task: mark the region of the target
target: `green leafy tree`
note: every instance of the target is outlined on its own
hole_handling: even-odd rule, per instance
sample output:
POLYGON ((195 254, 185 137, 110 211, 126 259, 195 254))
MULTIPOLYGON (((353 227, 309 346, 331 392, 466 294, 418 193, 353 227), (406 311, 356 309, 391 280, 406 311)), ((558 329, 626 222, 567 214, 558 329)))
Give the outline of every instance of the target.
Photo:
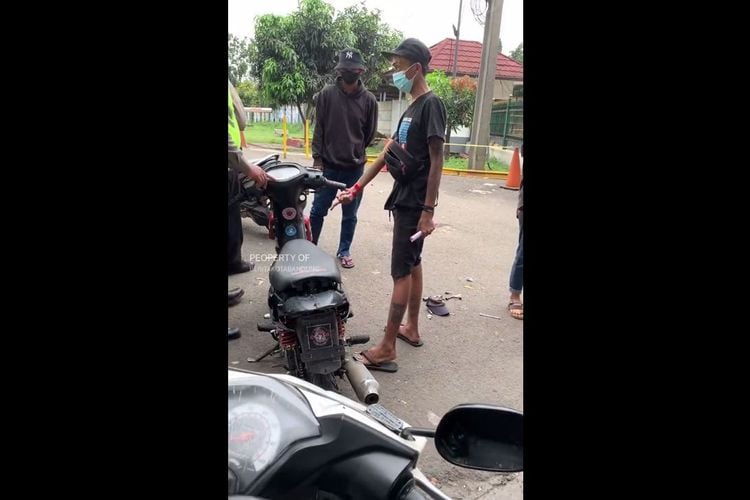
POLYGON ((314 120, 314 97, 326 84, 334 81, 336 57, 341 50, 350 47, 359 50, 367 68, 362 80, 369 89, 375 90, 382 82, 382 75, 390 65, 390 61, 382 56, 382 51, 391 50, 401 41, 401 33, 392 29, 381 20, 381 13, 377 9, 370 11, 363 4, 351 6, 337 14, 333 7, 321 0, 300 0, 296 11, 286 16, 267 15, 257 18, 255 28, 255 39, 250 45, 250 74, 257 78, 262 96, 271 104, 289 104, 297 106, 302 117, 314 120))
POLYGON ((521 43, 516 49, 511 52, 510 57, 520 63, 523 64, 523 43, 521 43))
POLYGON ((381 12, 378 8, 370 11, 363 4, 348 7, 339 15, 338 19, 345 23, 354 36, 354 42, 352 47, 360 52, 367 68, 362 77, 363 82, 368 89, 375 90, 383 83, 382 74, 387 71, 391 64, 389 59, 382 55, 383 51, 393 50, 403 38, 402 33, 391 28, 381 20, 381 12))
MULTIPOLYGON (((434 94, 441 98, 446 108, 446 144, 450 143, 451 134, 457 131, 459 127, 471 126, 473 115, 477 84, 468 76, 451 79, 447 77, 443 71, 435 70, 427 75, 427 83, 434 94)), ((448 156, 450 147, 445 145, 444 156, 448 156)))
POLYGON ((259 91, 255 82, 247 80, 240 83, 236 87, 237 92, 245 106, 261 106, 263 105, 259 91))
POLYGON ((341 48, 353 45, 354 37, 347 22, 334 17, 334 8, 321 0, 300 0, 297 11, 285 16, 265 15, 256 19, 255 38, 251 48, 251 74, 257 78, 262 95, 271 103, 296 105, 302 118, 314 118, 314 96, 330 79, 335 65, 334 56, 341 48))
POLYGON ((231 82, 236 87, 246 79, 250 64, 250 54, 248 48, 248 44, 246 39, 240 39, 234 35, 228 33, 228 77, 231 82))

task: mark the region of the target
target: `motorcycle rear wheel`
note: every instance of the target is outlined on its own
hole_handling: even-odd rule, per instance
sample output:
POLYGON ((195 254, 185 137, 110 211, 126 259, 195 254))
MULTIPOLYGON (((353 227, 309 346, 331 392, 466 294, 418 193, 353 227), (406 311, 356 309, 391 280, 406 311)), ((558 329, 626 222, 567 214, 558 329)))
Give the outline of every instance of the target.
POLYGON ((330 390, 336 392, 340 392, 337 384, 336 377, 333 373, 329 374, 310 374, 310 382, 326 390, 330 390))

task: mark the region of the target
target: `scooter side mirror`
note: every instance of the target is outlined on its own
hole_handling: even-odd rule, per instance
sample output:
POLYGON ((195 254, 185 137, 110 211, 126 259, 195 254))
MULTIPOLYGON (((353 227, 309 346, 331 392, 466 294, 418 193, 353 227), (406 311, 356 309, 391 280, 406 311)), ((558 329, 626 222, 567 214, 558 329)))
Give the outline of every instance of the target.
POLYGON ((515 410, 488 405, 468 404, 455 407, 445 414, 437 427, 435 437, 435 445, 440 455, 449 462, 457 466, 488 471, 503 472, 517 472, 523 470, 523 414, 515 410))

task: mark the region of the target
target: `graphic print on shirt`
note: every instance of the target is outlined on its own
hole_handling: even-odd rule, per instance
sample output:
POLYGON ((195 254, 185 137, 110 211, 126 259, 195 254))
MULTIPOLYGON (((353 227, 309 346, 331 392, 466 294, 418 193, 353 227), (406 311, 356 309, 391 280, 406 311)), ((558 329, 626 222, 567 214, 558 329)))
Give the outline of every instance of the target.
POLYGON ((407 138, 407 134, 411 124, 412 118, 410 117, 404 117, 400 125, 398 133, 398 143, 404 145, 406 144, 407 138))

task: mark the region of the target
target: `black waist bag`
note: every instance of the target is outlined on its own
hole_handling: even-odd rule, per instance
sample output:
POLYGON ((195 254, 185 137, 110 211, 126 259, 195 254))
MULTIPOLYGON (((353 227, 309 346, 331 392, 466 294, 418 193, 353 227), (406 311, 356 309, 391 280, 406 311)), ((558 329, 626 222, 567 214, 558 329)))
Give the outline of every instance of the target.
POLYGON ((393 142, 386 150, 384 156, 387 168, 392 177, 398 182, 403 183, 407 183, 414 179, 423 168, 424 164, 417 162, 415 159, 407 150, 397 143, 393 142))

